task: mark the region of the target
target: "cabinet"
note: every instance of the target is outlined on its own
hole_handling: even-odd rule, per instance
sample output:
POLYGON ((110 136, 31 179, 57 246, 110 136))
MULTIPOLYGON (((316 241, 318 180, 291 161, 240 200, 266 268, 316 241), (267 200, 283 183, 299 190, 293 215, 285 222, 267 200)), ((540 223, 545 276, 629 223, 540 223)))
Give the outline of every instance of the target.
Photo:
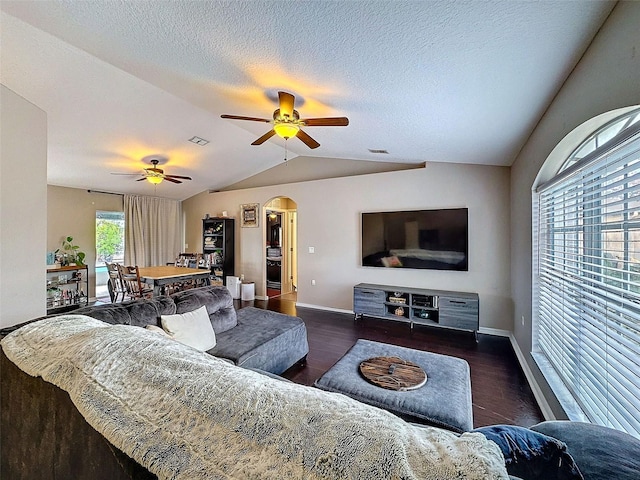
POLYGON ((224 218, 209 218, 203 220, 203 258, 205 265, 210 266, 211 272, 211 284, 216 285, 224 285, 226 280, 226 276, 234 276, 234 219, 224 218))
POLYGON ((479 299, 478 294, 393 286, 368 284, 362 284, 354 286, 354 312, 356 320, 366 315, 375 317, 408 322, 412 329, 414 324, 452 328, 473 331, 476 336, 479 328, 479 299))
POLYGON ((87 305, 88 301, 88 267, 86 266, 69 266, 47 269, 46 279, 47 283, 47 314, 64 313, 87 305))

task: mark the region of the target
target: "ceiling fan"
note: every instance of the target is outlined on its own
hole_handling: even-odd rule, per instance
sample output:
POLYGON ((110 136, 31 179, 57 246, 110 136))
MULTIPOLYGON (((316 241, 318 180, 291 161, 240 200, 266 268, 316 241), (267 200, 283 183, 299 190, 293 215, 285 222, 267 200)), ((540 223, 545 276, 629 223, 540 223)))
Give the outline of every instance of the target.
POLYGON ((180 184, 184 180, 192 180, 192 178, 187 176, 171 175, 165 174, 163 170, 157 167, 161 160, 153 158, 148 161, 154 166, 149 168, 145 168, 143 173, 111 173, 114 175, 142 175, 142 177, 136 181, 142 181, 146 180, 153 184, 160 184, 164 180, 174 183, 180 184))
POLYGON ((297 110, 294 109, 295 96, 289 93, 281 91, 278 92, 279 102, 279 108, 274 111, 272 120, 268 119, 223 114, 221 117, 227 119, 245 120, 269 123, 273 123, 273 128, 268 132, 253 142, 252 145, 260 145, 276 134, 286 140, 293 137, 297 137, 310 148, 315 149, 321 145, 300 128, 302 127, 323 126, 346 126, 350 123, 347 117, 334 117, 301 119, 297 110))

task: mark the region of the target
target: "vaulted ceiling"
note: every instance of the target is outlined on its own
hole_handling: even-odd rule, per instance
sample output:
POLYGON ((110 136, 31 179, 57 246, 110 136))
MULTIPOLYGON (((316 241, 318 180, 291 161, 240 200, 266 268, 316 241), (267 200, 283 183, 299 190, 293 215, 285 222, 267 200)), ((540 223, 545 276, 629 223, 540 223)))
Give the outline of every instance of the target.
POLYGON ((184 199, 207 189, 218 190, 281 164, 285 156, 291 161, 302 160, 309 171, 324 159, 347 170, 356 161, 397 163, 450 162, 509 166, 607 16, 616 2, 520 1, 505 0, 415 1, 374 0, 352 1, 165 1, 145 2, 129 0, 17 1, 1 0, 1 83, 44 110, 48 117, 48 182, 55 185, 184 199), (268 118, 277 107, 277 90, 292 92, 301 117, 348 116, 349 127, 309 127, 305 130, 322 145, 313 151, 295 138, 285 142, 276 136, 259 146, 250 145, 271 127, 267 124, 220 119, 223 113, 268 118), (192 176, 194 180, 178 185, 165 182, 156 187, 133 176, 116 176, 112 172, 141 172, 149 155, 163 156, 165 173, 192 176), (210 141, 205 147, 188 142, 194 135, 210 141))

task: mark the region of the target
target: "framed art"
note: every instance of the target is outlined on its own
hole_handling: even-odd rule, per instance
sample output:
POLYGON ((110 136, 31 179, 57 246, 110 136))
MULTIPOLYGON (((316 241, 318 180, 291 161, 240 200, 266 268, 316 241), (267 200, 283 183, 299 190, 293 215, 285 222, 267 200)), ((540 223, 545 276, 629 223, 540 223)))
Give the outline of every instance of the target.
POLYGON ((258 212, 259 208, 259 204, 241 204, 241 227, 259 227, 259 217, 258 212))

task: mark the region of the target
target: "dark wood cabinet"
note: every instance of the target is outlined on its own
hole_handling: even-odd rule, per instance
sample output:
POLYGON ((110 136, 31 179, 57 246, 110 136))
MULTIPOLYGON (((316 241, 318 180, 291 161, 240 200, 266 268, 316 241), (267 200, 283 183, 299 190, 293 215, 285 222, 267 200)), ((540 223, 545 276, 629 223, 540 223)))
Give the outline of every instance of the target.
POLYGON ((203 220, 203 257, 205 264, 209 266, 211 270, 211 283, 215 285, 225 285, 227 276, 234 276, 234 241, 235 243, 234 230, 235 224, 234 219, 226 218, 209 218, 203 220))

